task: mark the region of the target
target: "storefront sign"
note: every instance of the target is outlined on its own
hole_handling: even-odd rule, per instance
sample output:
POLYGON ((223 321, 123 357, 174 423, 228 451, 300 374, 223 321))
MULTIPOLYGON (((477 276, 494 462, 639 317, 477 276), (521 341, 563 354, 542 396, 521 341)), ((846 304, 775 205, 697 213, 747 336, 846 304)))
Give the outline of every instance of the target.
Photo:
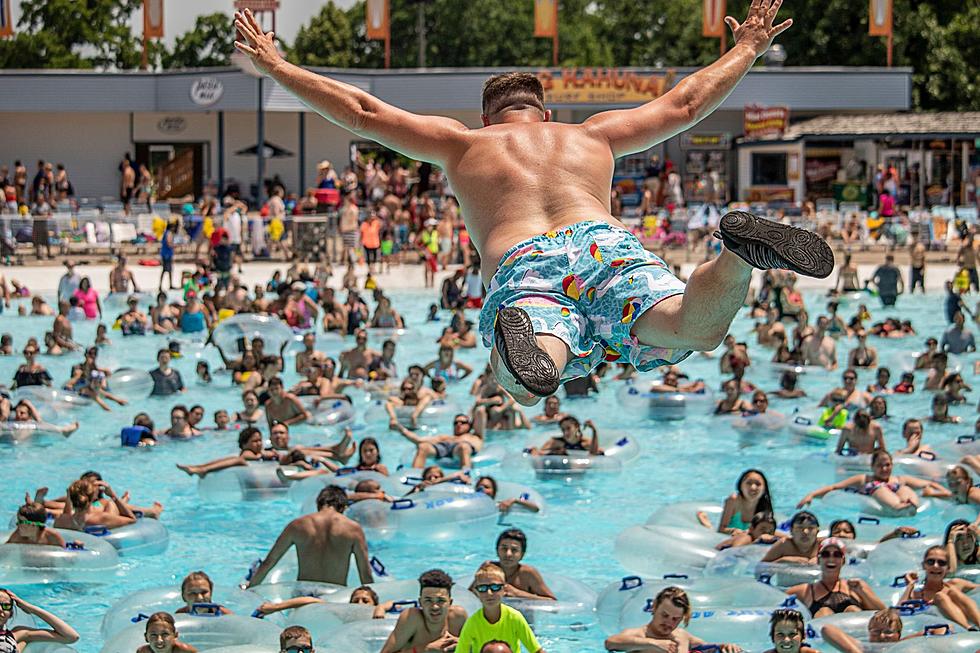
POLYGON ((244 9, 248 9, 254 12, 277 11, 279 7, 279 0, 234 0, 234 8, 239 11, 243 11, 244 9))
POLYGON ((177 116, 167 116, 158 121, 157 128, 161 133, 169 134, 180 133, 186 129, 186 121, 183 117, 177 116))
POLYGON ((215 77, 201 77, 194 81, 190 90, 190 96, 192 101, 196 104, 202 106, 209 106, 215 104, 221 97, 223 93, 223 83, 215 77))
POLYGON ((787 187, 750 187, 748 190, 748 201, 753 202, 776 202, 778 201, 791 202, 795 201, 795 189, 787 187))
POLYGON ((765 107, 749 105, 744 108, 743 132, 746 139, 754 139, 777 138, 783 134, 789 123, 789 107, 765 107))
POLYGON ((681 145, 682 149, 705 149, 709 150, 722 149, 729 149, 731 138, 729 133, 693 133, 685 132, 681 137, 681 145))
POLYGON ((544 88, 546 105, 559 104, 623 104, 644 103, 659 97, 672 87, 676 73, 671 69, 662 75, 642 75, 635 72, 614 68, 564 68, 557 74, 548 70, 540 71, 537 75, 544 88))
POLYGON ((807 157, 805 164, 805 177, 808 186, 824 183, 836 179, 837 171, 840 167, 840 160, 828 158, 813 158, 807 157))

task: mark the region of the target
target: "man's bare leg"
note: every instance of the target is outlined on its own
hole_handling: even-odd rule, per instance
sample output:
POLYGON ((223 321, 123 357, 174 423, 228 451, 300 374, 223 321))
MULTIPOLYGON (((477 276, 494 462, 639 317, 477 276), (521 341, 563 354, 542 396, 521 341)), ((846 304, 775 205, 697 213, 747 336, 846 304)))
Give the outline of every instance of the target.
MULTIPOLYGON (((525 406, 533 406, 543 398, 532 393, 522 386, 510 373, 500 357, 496 347, 491 350, 490 362, 496 378, 503 388, 514 397, 517 402, 525 406)), ((566 343, 559 338, 548 334, 534 334, 537 344, 552 360, 559 371, 563 370, 571 354, 570 350, 566 343)))
POLYGON ((727 334, 732 321, 742 306, 747 295, 753 268, 726 249, 718 258, 698 266, 690 276, 684 294, 666 299, 641 315, 630 331, 642 344, 673 349, 707 351, 715 349, 727 334))

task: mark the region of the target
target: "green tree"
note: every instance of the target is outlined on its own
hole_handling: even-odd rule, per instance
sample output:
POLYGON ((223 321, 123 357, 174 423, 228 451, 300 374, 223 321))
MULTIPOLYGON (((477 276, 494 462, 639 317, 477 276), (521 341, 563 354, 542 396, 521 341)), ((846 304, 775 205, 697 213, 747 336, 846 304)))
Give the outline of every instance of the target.
POLYGON ((227 14, 218 12, 197 17, 194 28, 179 37, 175 40, 173 52, 163 54, 162 63, 165 68, 213 67, 230 65, 230 57, 234 50, 235 33, 233 19, 227 14))
POLYGON ((141 48, 138 38, 132 33, 130 22, 131 14, 142 5, 142 0, 22 0, 21 5, 22 16, 18 22, 18 35, 14 38, 0 43, 0 64, 4 67, 77 68, 134 68, 140 64, 141 48), (80 53, 89 48, 95 53, 86 57, 80 53))
POLYGON ((330 0, 311 21, 308 25, 301 27, 296 36, 293 46, 288 52, 288 60, 300 65, 347 68, 355 66, 355 33, 347 13, 340 9, 330 0))

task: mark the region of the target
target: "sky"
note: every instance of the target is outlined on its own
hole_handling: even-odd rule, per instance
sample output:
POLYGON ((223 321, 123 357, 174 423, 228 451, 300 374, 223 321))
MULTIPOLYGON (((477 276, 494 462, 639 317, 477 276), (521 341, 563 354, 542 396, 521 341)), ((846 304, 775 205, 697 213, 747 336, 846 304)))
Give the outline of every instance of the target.
MULTIPOLYGON (((176 37, 192 29, 197 16, 224 11, 230 14, 234 11, 233 0, 164 0, 164 22, 165 36, 163 40, 168 47, 172 46, 176 37)), ((280 0, 280 8, 277 14, 277 33, 285 40, 291 43, 300 27, 309 22, 310 17, 316 14, 325 3, 325 0, 280 0)), ((132 19, 133 31, 138 34, 142 29, 142 10, 133 13, 132 19)), ((11 0, 12 20, 15 27, 20 17, 20 0, 11 0)), ((333 0, 336 5, 345 9, 354 4, 355 0, 333 0)))

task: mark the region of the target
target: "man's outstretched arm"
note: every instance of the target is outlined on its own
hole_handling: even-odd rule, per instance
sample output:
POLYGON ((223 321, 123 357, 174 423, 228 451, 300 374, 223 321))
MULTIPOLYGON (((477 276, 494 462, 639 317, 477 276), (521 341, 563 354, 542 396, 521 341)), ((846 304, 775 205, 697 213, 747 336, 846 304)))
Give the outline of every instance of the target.
POLYGON ((634 109, 609 111, 596 114, 583 124, 608 141, 615 157, 645 150, 691 127, 715 110, 734 89, 754 63, 757 58, 767 51, 775 37, 793 24, 791 18, 773 27, 773 22, 783 0, 753 0, 746 19, 741 25, 731 16, 725 18, 735 37, 735 46, 714 63, 685 78, 667 93, 659 98, 634 109))
POLYGON ((259 71, 269 76, 309 107, 331 122, 367 139, 373 140, 411 158, 442 165, 460 151, 467 128, 460 121, 440 116, 424 116, 405 111, 384 102, 358 88, 306 70, 284 60, 275 45, 273 32, 265 33, 249 10, 236 13, 235 23, 238 33, 235 46, 249 57, 259 71))

